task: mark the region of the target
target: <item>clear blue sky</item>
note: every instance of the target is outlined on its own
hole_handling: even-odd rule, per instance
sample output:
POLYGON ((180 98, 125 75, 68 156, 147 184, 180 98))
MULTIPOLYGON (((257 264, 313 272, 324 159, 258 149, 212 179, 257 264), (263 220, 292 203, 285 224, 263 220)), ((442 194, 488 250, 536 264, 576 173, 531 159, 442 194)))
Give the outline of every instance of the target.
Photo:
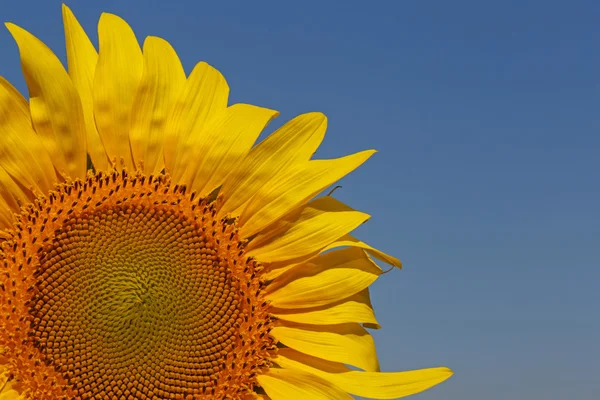
MULTIPOLYGON (((115 12, 129 21, 140 38, 153 34, 171 41, 189 72, 198 60, 206 60, 224 73, 232 89, 231 101, 255 103, 282 111, 273 128, 302 111, 323 111, 330 117, 329 133, 317 156, 334 157, 371 147, 381 152, 345 181, 335 196, 374 217, 357 232, 361 238, 402 258, 406 269, 385 275, 373 288, 373 300, 383 329, 375 333, 383 370, 448 365, 456 371, 452 380, 419 396, 415 400, 596 399, 600 394, 599 295, 600 211, 600 3, 596 1, 328 1, 270 2, 140 1, 68 2, 95 42, 95 25, 101 11, 115 12)), ((60 1, 0 2, 0 17, 31 30, 64 57, 60 1)), ((16 48, 7 30, 0 34, 0 73, 25 91, 16 48)))

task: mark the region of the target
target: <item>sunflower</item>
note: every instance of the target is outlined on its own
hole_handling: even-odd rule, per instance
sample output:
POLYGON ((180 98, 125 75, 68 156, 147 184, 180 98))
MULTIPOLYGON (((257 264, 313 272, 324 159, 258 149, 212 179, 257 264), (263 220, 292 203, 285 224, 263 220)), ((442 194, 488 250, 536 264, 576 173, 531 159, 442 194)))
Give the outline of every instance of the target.
POLYGON ((369 298, 369 287, 383 272, 374 259, 401 268, 400 261, 349 235, 370 217, 330 197, 316 195, 366 161, 375 151, 365 151, 335 159, 310 159, 324 137, 327 121, 321 113, 307 113, 294 118, 255 146, 256 139, 278 112, 247 104, 228 105, 228 84, 218 71, 201 61, 187 77, 173 48, 163 39, 148 36, 141 50, 132 29, 116 15, 103 14, 100 19, 98 52, 70 10, 63 6, 68 72, 51 50, 35 37, 15 24, 6 24, 18 46, 30 101, 0 77, 0 304, 0 399, 352 399, 350 394, 379 399, 396 398, 420 392, 448 378, 452 372, 444 367, 402 372, 379 372, 374 343, 366 328, 379 329, 369 298))

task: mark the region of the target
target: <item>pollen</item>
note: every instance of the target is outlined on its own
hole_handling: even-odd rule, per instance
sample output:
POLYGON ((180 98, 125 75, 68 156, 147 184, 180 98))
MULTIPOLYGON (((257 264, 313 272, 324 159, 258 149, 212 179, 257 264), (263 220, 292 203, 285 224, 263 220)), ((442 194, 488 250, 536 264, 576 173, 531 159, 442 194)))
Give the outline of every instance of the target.
POLYGON ((274 322, 264 297, 261 264, 245 255, 245 244, 238 236, 235 219, 216 218, 218 199, 197 198, 183 186, 173 185, 166 176, 129 175, 124 171, 110 174, 91 174, 84 180, 65 183, 23 208, 8 239, 2 244, 0 281, 2 357, 9 360, 10 378, 19 377, 14 383, 28 388, 30 399, 196 399, 245 398, 257 385, 255 377, 268 369, 277 347, 268 334, 274 322))

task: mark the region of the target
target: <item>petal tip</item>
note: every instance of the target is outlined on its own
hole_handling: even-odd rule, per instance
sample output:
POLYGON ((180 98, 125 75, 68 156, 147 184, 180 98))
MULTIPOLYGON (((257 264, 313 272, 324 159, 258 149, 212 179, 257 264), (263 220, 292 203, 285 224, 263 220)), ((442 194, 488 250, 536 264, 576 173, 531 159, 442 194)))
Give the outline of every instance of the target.
POLYGON ((5 26, 13 37, 19 47, 21 46, 23 40, 27 40, 35 37, 29 32, 20 26, 10 22, 5 22, 5 26))
POLYGON ((316 119, 320 119, 322 122, 327 123, 328 119, 326 115, 322 112, 318 111, 313 111, 315 112, 310 112, 306 114, 308 115, 315 118, 316 119))
POLYGON ((118 15, 106 12, 104 12, 100 14, 99 25, 105 23, 123 23, 127 25, 129 28, 129 25, 124 19, 119 16, 118 15))
POLYGON ((11 33, 12 34, 14 29, 23 29, 11 22, 5 22, 4 24, 5 26, 11 33))
POLYGON ((168 41, 162 38, 157 36, 149 35, 144 40, 143 47, 144 51, 146 51, 146 47, 149 46, 159 46, 163 48, 166 47, 172 49, 172 47, 168 41))

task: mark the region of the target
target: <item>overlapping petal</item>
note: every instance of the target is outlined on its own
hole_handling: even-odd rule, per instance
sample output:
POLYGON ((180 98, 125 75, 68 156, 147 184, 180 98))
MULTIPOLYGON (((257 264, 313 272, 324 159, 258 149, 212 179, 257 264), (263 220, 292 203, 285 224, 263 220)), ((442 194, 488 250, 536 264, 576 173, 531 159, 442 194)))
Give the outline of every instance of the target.
POLYGON ((276 308, 306 308, 322 306, 342 300, 365 289, 376 280, 382 271, 366 254, 362 249, 352 247, 326 253, 297 267, 275 280, 267 289, 267 297, 276 308))
POLYGON ((321 325, 340 324, 358 322, 365 326, 377 329, 380 327, 376 319, 370 300, 369 292, 366 287, 365 289, 344 299, 323 305, 306 308, 299 307, 289 308, 279 308, 274 304, 272 311, 273 315, 282 320, 306 324, 321 325))
POLYGON ((273 180, 259 189, 255 196, 248 202, 239 219, 240 231, 243 236, 250 236, 256 234, 267 226, 305 202, 364 163, 376 151, 370 150, 331 160, 312 160, 305 163, 300 163, 293 168, 285 170, 275 176, 273 180))
POLYGON ((277 221, 255 237, 248 246, 248 254, 255 257, 263 262, 272 262, 289 260, 318 254, 321 250, 340 237, 353 230, 368 219, 369 215, 352 209, 332 197, 326 196, 312 201, 277 221))
POLYGON ((189 161, 188 170, 194 172, 189 175, 192 190, 200 196, 206 196, 218 187, 222 185, 226 178, 231 172, 248 153, 258 137, 267 124, 280 113, 276 111, 247 104, 236 104, 226 109, 208 123, 198 138, 194 137, 188 138, 189 144, 189 153, 198 155, 189 161))
POLYGON ((39 193, 45 193, 53 187, 57 180, 52 161, 45 149, 40 136, 36 135, 32 127, 28 103, 14 87, 0 76, 0 132, 2 132, 2 140, 0 140, 0 166, 24 187, 39 193))
POLYGON ((94 112, 93 91, 94 78, 98 56, 97 52, 87 35, 72 12, 67 6, 63 4, 63 16, 68 66, 68 73, 79 95, 81 102, 85 124, 87 143, 87 151, 94 166, 98 170, 107 171, 109 166, 107 155, 103 144, 96 127, 94 112))
POLYGON ((376 399, 396 399, 421 392, 444 381, 452 375, 452 371, 444 367, 432 368, 401 372, 374 372, 353 371, 341 363, 332 362, 315 357, 290 349, 281 349, 275 361, 278 365, 291 371, 301 371, 318 377, 342 389, 346 392, 356 395, 376 399))
POLYGON ((402 264, 400 260, 377 249, 361 241, 349 234, 343 236, 337 240, 326 247, 323 251, 328 251, 335 248, 348 246, 362 248, 369 254, 375 258, 386 263, 398 268, 402 268, 402 264))
POLYGON ((22 28, 8 22, 6 25, 17 43, 20 52, 22 68, 29 91, 31 117, 34 128, 43 141, 44 146, 52 158, 54 164, 61 175, 73 178, 82 178, 86 175, 87 169, 86 137, 82 106, 77 92, 69 76, 59 60, 47 46, 34 36, 22 28))
POLYGON ((272 328, 271 335, 286 346, 315 357, 350 365, 372 372, 380 371, 374 342, 372 337, 359 323, 351 323, 331 325, 312 325, 289 323, 285 322, 280 326, 272 328))
POLYGON ((258 376, 258 382, 272 400, 304 400, 308 399, 315 400, 320 400, 345 399, 352 400, 352 397, 346 392, 327 381, 313 375, 298 370, 278 369, 271 369, 268 373, 258 376))
POLYGON ((168 42, 160 38, 154 37, 147 37, 144 43, 143 54, 143 73, 133 103, 129 136, 133 158, 136 165, 142 164, 142 170, 148 173, 159 173, 164 167, 163 147, 164 145, 166 124, 175 102, 183 87, 186 79, 184 70, 175 51, 168 42))
POLYGON ((135 170, 129 138, 129 130, 133 104, 143 72, 143 55, 133 31, 124 20, 113 14, 103 13, 98 24, 99 48, 99 54, 94 77, 93 90, 94 112, 96 125, 110 161, 115 161, 117 166, 123 166, 131 171, 135 170))
POLYGON ((237 166, 230 174, 220 193, 223 199, 223 204, 220 210, 220 215, 230 214, 235 215, 240 213, 248 201, 254 197, 264 186, 269 185, 279 172, 299 162, 307 161, 314 153, 323 139, 327 125, 327 118, 322 113, 309 113, 298 116, 285 124, 254 148, 250 152, 237 166))
POLYGON ((164 158, 166 169, 176 181, 190 183, 195 172, 189 169, 189 165, 198 155, 191 151, 196 140, 203 140, 201 133, 206 125, 227 108, 229 88, 225 79, 220 72, 205 62, 200 62, 195 67, 186 81, 182 90, 175 101, 172 111, 167 121, 165 131, 164 158))

